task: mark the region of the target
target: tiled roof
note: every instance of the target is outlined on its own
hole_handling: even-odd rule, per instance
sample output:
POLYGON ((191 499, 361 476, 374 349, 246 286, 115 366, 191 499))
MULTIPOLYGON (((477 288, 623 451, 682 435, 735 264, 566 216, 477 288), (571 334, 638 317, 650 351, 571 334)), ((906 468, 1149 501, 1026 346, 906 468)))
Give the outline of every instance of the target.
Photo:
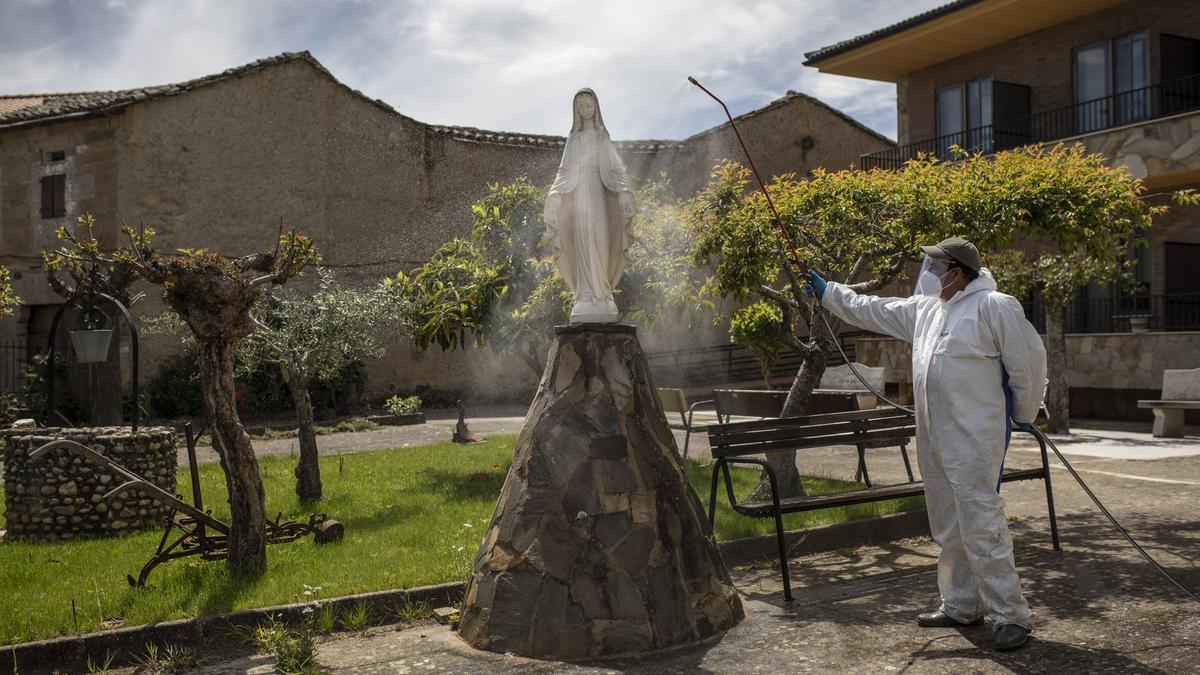
POLYGON ((805 54, 806 60, 804 64, 810 66, 826 59, 934 19, 981 1, 982 0, 957 0, 916 15, 895 24, 809 52, 805 54))
POLYGON ((138 102, 160 97, 180 94, 202 86, 237 77, 274 65, 304 59, 325 70, 308 52, 285 53, 218 73, 180 83, 113 91, 31 94, 0 96, 0 127, 20 124, 37 120, 50 120, 80 115, 97 114, 113 111, 138 102))
MULTIPOLYGON (((0 96, 0 128, 29 124, 46 123, 83 116, 111 113, 132 104, 156 98, 175 95, 218 82, 239 77, 275 65, 296 61, 306 61, 334 83, 360 98, 395 115, 425 126, 435 133, 446 135, 459 141, 525 147, 563 147, 566 137, 560 136, 494 131, 468 127, 424 124, 404 115, 382 100, 371 98, 359 91, 351 89, 337 79, 307 51, 285 53, 211 75, 180 83, 114 91, 10 95, 0 96)), ((653 152, 682 147, 689 141, 715 132, 729 125, 725 123, 684 140, 643 140, 615 141, 616 146, 625 152, 653 152)), ((787 95, 763 107, 734 118, 741 121, 786 104, 796 98, 803 98, 834 113, 849 123, 890 143, 891 141, 836 109, 813 97, 789 91, 787 95)))

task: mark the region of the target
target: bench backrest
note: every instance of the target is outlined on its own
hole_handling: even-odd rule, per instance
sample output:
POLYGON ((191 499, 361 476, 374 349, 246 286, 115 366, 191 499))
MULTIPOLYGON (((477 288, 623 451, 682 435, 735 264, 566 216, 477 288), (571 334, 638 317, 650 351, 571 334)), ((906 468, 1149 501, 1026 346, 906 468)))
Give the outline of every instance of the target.
POLYGON ((719 389, 713 392, 716 411, 720 416, 729 416, 769 417, 775 418, 780 416, 788 392, 771 390, 741 390, 719 389))
MULTIPOLYGON (((768 418, 779 418, 789 392, 774 390, 713 390, 716 412, 721 416, 738 416, 768 418)), ((848 391, 832 392, 813 391, 807 405, 807 414, 819 414, 859 410, 859 396, 857 392, 848 391)))
POLYGON ((843 412, 709 426, 708 434, 711 453, 714 458, 762 453, 775 451, 858 444, 878 445, 907 443, 915 434, 915 420, 913 414, 889 408, 877 408, 869 410, 843 412))
POLYGON ((1162 395, 1163 400, 1176 400, 1183 401, 1200 400, 1200 368, 1187 370, 1164 370, 1163 374, 1162 395))
POLYGON ((661 404, 665 413, 683 413, 687 411, 687 406, 685 397, 682 389, 676 388, 669 388, 657 387, 657 393, 661 404))

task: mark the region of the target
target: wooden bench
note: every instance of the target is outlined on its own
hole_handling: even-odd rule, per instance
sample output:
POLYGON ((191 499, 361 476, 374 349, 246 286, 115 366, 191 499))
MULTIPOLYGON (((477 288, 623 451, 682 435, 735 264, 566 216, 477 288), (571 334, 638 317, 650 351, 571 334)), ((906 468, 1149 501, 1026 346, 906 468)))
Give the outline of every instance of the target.
MULTIPOLYGON (((714 397, 719 423, 728 424, 733 416, 744 417, 777 418, 781 416, 788 392, 764 390, 714 390, 714 397)), ((817 415, 873 408, 876 399, 874 395, 864 391, 852 390, 819 390, 812 391, 807 406, 807 415, 817 415)), ((896 443, 889 440, 859 443, 859 458, 854 481, 862 479, 868 487, 872 486, 866 464, 865 449, 871 449, 899 446, 909 481, 914 480, 906 442, 896 443)))
POLYGON ((1179 438, 1184 436, 1185 411, 1189 409, 1200 409, 1200 368, 1188 370, 1163 370, 1162 400, 1138 400, 1138 408, 1151 409, 1154 415, 1153 432, 1154 437, 1179 438))
MULTIPOLYGON (((708 426, 708 433, 713 463, 709 508, 710 526, 714 525, 719 477, 723 475, 730 504, 737 513, 751 517, 774 517, 785 600, 792 601, 782 514, 924 495, 923 483, 919 481, 883 486, 873 486, 838 493, 785 498, 779 496, 776 476, 770 464, 758 456, 768 452, 840 446, 857 446, 861 457, 864 448, 873 443, 906 444, 915 436, 915 420, 911 413, 888 408, 877 409, 708 426), (771 488, 771 501, 738 503, 728 466, 735 464, 758 466, 766 472, 771 488)), ((999 482, 1038 479, 1044 480, 1054 549, 1060 549, 1046 445, 1039 439, 1041 447, 1041 468, 1003 470, 999 482)))

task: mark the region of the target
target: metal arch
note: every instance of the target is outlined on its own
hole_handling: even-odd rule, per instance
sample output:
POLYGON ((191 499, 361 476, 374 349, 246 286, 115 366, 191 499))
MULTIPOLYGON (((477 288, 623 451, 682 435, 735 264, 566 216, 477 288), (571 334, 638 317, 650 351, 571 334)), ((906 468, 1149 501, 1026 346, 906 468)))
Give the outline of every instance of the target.
MULTIPOLYGON (((131 424, 131 430, 137 432, 140 413, 139 348, 139 335, 131 314, 126 306, 111 294, 95 290, 88 295, 107 300, 119 310, 130 332, 131 356, 131 401, 133 406, 131 424)), ((47 393, 45 420, 47 426, 52 426, 54 417, 57 413, 55 406, 55 384, 54 369, 56 350, 55 340, 62 317, 66 310, 81 293, 76 292, 71 295, 56 312, 51 324, 48 340, 46 381, 47 393)), ((58 415, 65 422, 70 423, 65 417, 58 415)))

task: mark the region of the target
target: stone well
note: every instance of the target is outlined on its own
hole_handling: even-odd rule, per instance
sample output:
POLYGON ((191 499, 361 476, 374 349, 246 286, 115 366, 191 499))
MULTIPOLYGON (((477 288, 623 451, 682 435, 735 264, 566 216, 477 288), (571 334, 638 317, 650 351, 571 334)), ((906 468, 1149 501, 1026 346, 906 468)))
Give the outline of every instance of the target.
POLYGON ((29 458, 30 453, 52 440, 66 439, 75 441, 105 455, 168 492, 175 494, 177 461, 175 430, 165 427, 151 427, 132 432, 129 427, 12 429, 0 431, 0 443, 3 447, 6 536, 10 538, 47 541, 110 536, 133 530, 159 527, 171 510, 136 490, 125 492, 106 503, 101 497, 120 483, 120 479, 104 469, 60 448, 35 462, 29 458))
POLYGON ((589 324, 559 327, 544 374, 517 443, 510 471, 468 580, 459 636, 475 648, 541 658, 571 660, 644 653, 708 638, 735 626, 744 617, 743 609, 718 552, 700 502, 689 485, 633 326, 589 324))

